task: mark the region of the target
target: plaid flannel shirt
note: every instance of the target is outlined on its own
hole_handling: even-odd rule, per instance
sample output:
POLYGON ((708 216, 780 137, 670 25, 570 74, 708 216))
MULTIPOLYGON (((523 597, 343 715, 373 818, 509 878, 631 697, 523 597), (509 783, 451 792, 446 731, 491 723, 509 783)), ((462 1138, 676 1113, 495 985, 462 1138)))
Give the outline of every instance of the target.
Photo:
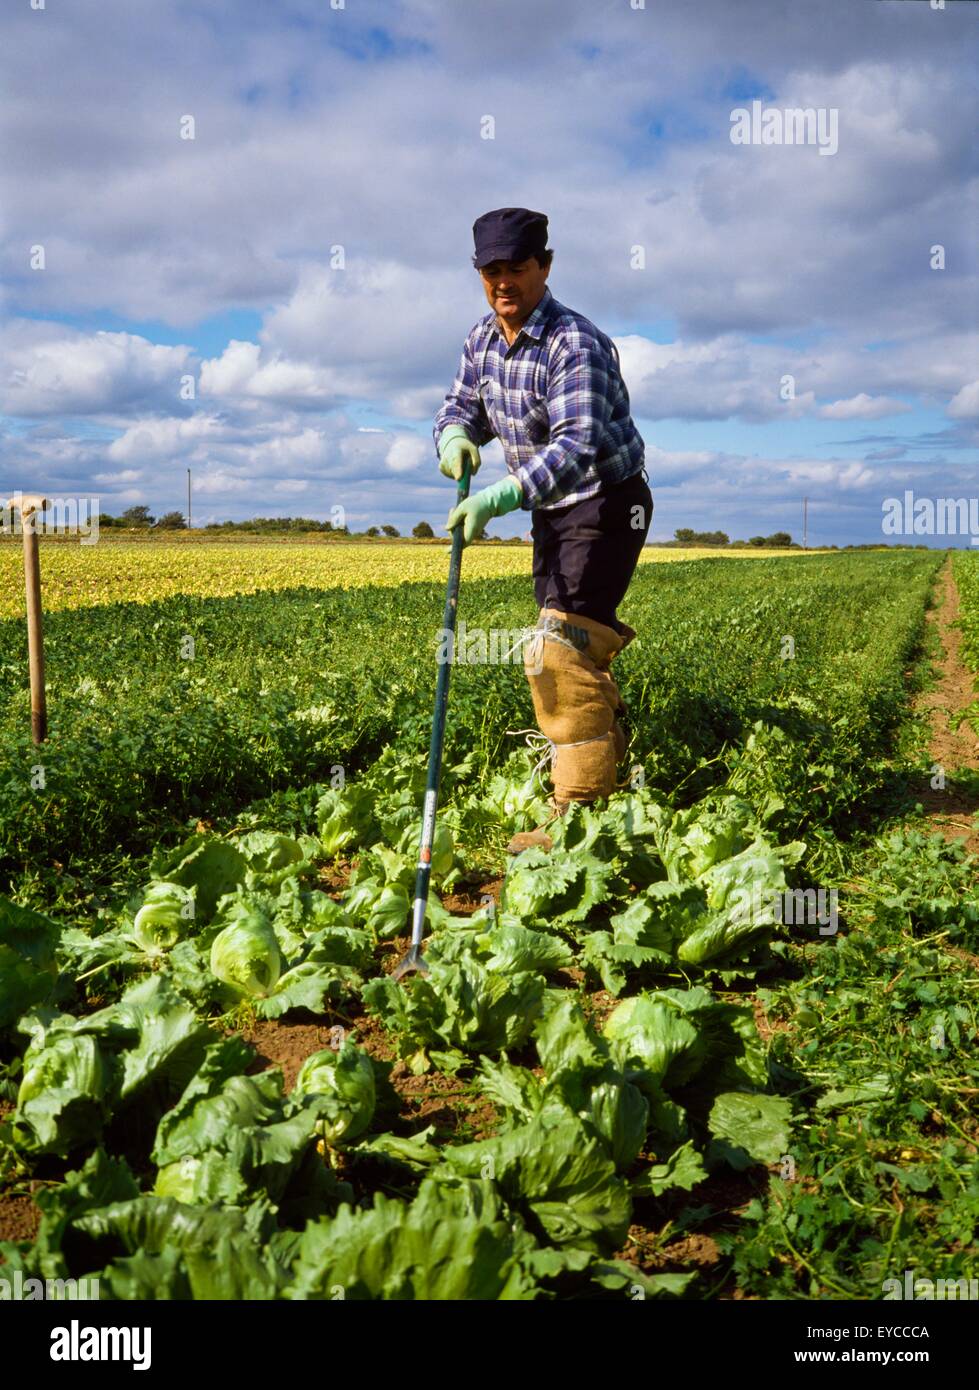
POLYGON ((616 346, 586 318, 559 303, 547 288, 511 346, 506 341, 494 312, 483 317, 468 334, 455 381, 435 419, 433 432, 437 449, 443 431, 450 425, 462 425, 473 442, 482 446, 495 436, 501 440, 508 469, 521 482, 524 508, 557 508, 596 495, 604 486, 624 481, 643 469, 644 443, 631 418, 628 392, 621 377, 616 346))

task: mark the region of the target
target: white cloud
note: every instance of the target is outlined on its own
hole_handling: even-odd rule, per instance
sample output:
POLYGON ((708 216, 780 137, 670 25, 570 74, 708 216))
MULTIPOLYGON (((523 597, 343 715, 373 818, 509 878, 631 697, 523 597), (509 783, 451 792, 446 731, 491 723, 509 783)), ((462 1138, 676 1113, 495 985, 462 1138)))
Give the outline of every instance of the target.
POLYGON ((413 435, 400 435, 392 443, 387 453, 385 462, 391 471, 397 473, 413 472, 434 457, 434 447, 431 442, 413 435))
POLYGON ((248 494, 255 499, 255 506, 244 515, 256 515, 262 512, 260 492, 253 478, 243 476, 228 469, 215 468, 201 470, 195 474, 193 481, 193 493, 199 495, 221 497, 248 494))
POLYGON ((226 426, 215 416, 195 415, 185 419, 171 418, 141 420, 130 426, 121 436, 110 443, 106 451, 110 459, 121 462, 156 462, 174 458, 194 451, 203 442, 215 442, 226 437, 226 426))
POLYGON ((200 380, 201 395, 220 398, 253 397, 269 401, 297 403, 310 402, 326 406, 331 404, 336 384, 330 373, 307 362, 291 361, 277 351, 264 361, 259 343, 232 340, 219 358, 205 360, 201 365, 200 380))
POLYGON ((273 484, 272 490, 277 493, 290 495, 309 494, 313 487, 308 479, 282 479, 273 484))
POLYGON ((146 477, 145 470, 125 469, 117 472, 101 472, 93 475, 93 482, 115 486, 121 484, 140 481, 146 477))
POLYGON ((842 399, 820 408, 819 414, 822 418, 839 420, 860 419, 876 419, 910 412, 912 407, 904 402, 888 397, 872 397, 865 392, 848 399, 842 399))
POLYGON ((950 402, 947 409, 948 415, 954 418, 971 419, 979 417, 979 380, 975 380, 963 386, 956 394, 950 402))
POLYGON ((134 409, 150 400, 168 402, 171 409, 178 403, 182 376, 188 372, 192 349, 187 346, 163 346, 131 333, 98 331, 89 335, 54 324, 38 324, 20 320, 7 325, 2 342, 3 408, 7 414, 26 417, 65 414, 87 414, 134 409))

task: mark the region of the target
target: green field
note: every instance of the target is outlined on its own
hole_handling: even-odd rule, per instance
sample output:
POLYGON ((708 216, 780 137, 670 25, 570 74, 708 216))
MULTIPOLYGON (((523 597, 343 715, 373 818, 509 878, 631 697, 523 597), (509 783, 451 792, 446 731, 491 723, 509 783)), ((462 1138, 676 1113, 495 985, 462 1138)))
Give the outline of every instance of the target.
MULTIPOLYGON (((909 552, 696 559, 640 566, 620 615, 640 633, 616 664, 632 733, 620 792, 605 806, 569 815, 550 854, 505 855, 508 836, 537 822, 543 808, 520 731, 534 722, 520 664, 458 664, 453 673, 428 956, 432 975, 395 986, 386 975, 404 947, 444 592, 438 577, 327 588, 321 571, 289 586, 59 607, 46 618, 50 741, 31 746, 23 623, 0 620, 0 712, 7 752, 0 804, 0 1243, 6 1267, 41 1277, 98 1277, 104 1298, 406 1298, 881 1298, 885 1280, 916 1269, 934 1279, 975 1277, 979 1190, 974 1097, 979 896, 975 860, 925 827, 916 805, 932 759, 911 698, 930 681, 927 611, 944 554, 909 552), (802 919, 772 909, 819 904, 802 919)), ((527 573, 482 574, 478 555, 524 560, 524 551, 484 548, 465 563, 460 614, 470 629, 518 631, 536 618, 527 573)), ((979 555, 955 555, 966 657, 979 667, 979 555)))

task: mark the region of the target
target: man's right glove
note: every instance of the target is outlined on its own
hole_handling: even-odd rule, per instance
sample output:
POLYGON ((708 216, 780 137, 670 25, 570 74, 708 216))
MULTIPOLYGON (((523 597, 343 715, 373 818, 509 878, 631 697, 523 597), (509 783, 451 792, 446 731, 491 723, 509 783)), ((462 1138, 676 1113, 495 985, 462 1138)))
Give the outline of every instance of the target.
POLYGON ((459 425, 450 425, 441 434, 439 442, 439 461, 440 471, 445 475, 458 481, 462 475, 464 463, 468 462, 471 474, 475 475, 480 465, 480 456, 478 447, 470 439, 464 428, 459 425))

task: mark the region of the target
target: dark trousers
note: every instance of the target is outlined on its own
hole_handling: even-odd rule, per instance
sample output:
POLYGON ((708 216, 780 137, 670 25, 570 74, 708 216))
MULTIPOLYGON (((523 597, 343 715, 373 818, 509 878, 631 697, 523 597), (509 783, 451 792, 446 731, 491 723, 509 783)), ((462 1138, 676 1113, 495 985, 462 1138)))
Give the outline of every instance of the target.
POLYGON ((607 488, 595 496, 552 511, 535 510, 532 515, 533 569, 537 607, 581 614, 621 632, 615 612, 630 583, 651 522, 653 506, 652 495, 642 472, 619 484, 607 488))

